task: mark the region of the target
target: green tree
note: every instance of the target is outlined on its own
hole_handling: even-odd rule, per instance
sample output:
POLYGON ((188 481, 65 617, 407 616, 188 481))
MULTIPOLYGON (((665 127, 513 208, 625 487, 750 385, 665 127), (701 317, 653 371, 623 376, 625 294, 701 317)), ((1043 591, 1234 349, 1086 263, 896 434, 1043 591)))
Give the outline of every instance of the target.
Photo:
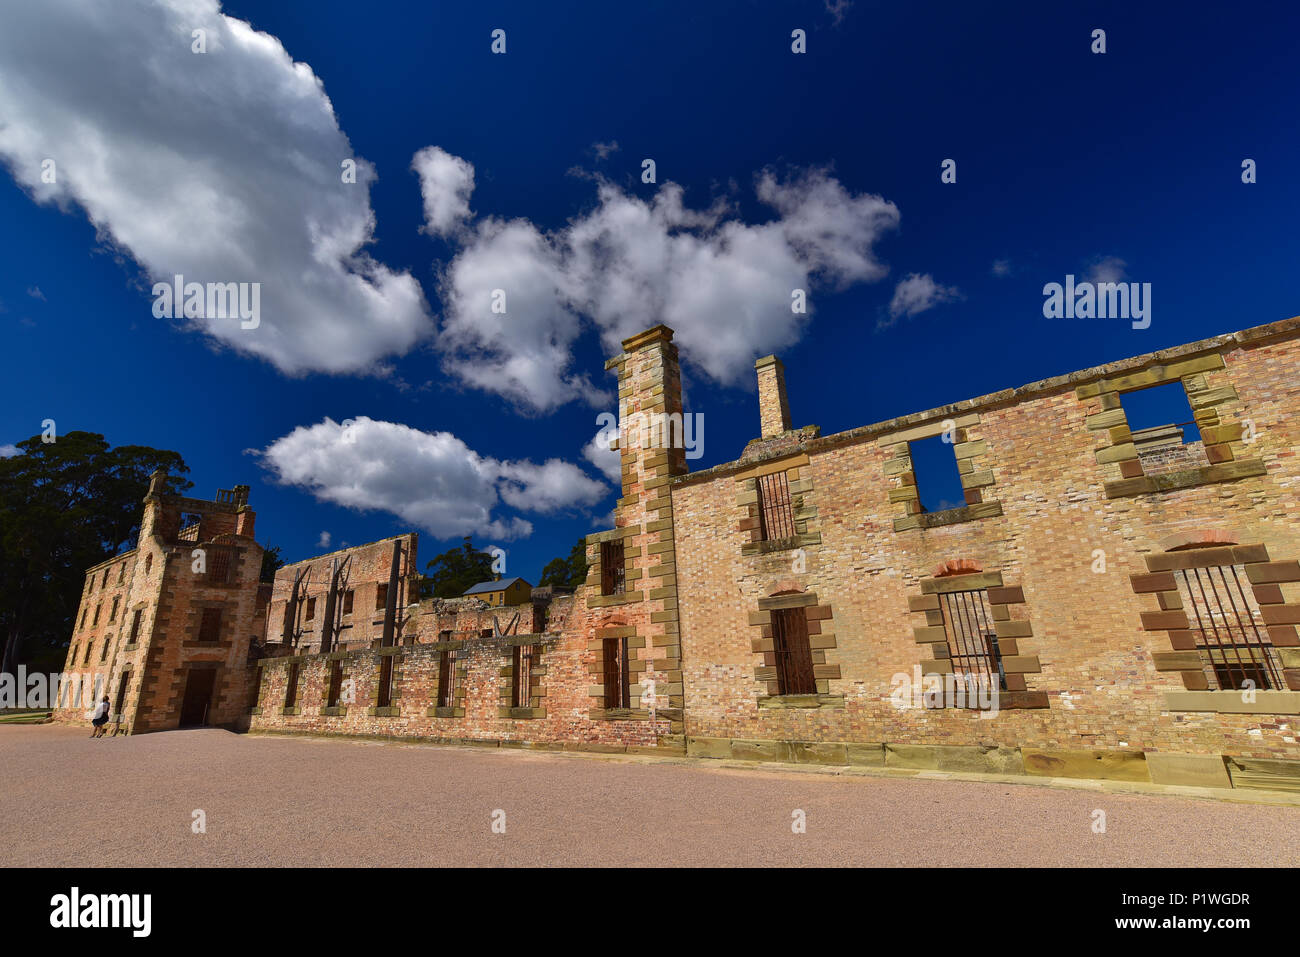
POLYGON ((567 558, 555 558, 544 567, 539 584, 543 586, 549 585, 576 589, 585 582, 587 575, 586 546, 585 539, 578 539, 567 558))
POLYGON ((286 564, 281 555, 281 546, 267 547, 263 553, 260 575, 260 581, 266 583, 274 582, 275 573, 286 564))
POLYGON ((142 446, 110 447, 102 435, 74 430, 46 444, 38 435, 17 443, 19 454, 0 460, 0 639, 3 643, 0 671, 15 673, 26 640, 43 652, 54 646, 66 645, 83 588, 85 569, 135 546, 150 474, 160 468, 169 472, 167 492, 179 495, 193 486, 178 474, 190 471, 179 453, 142 446))
POLYGON ((492 580, 496 577, 492 567, 494 559, 491 554, 477 550, 473 545, 471 536, 466 536, 461 547, 451 549, 429 561, 426 566, 428 573, 421 589, 422 597, 452 598, 461 596, 469 587, 484 581, 492 580))

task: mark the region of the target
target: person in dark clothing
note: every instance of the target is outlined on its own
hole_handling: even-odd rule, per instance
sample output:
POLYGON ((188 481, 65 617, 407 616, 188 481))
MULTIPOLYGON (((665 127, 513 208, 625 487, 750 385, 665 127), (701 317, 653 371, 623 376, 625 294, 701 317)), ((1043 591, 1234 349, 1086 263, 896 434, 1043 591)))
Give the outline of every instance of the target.
POLYGON ((109 718, 110 708, 109 699, 106 694, 94 710, 94 715, 92 719, 92 724, 94 728, 91 737, 102 737, 109 718))

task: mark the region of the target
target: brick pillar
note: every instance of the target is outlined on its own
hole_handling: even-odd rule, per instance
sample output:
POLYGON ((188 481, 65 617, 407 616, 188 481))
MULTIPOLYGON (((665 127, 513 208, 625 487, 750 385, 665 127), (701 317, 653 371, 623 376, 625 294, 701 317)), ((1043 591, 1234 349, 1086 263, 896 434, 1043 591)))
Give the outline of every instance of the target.
POLYGON ((761 437, 768 438, 789 431, 792 427, 784 377, 784 368, 782 362, 773 354, 757 360, 755 364, 757 373, 761 427, 761 437))
MULTIPOLYGON (((623 341, 623 353, 607 362, 607 368, 618 370, 622 495, 616 506, 616 528, 628 530, 622 538, 626 551, 627 595, 618 601, 596 597, 589 599, 591 607, 609 607, 627 619, 633 633, 629 655, 635 666, 631 681, 635 712, 648 706, 639 699, 641 678, 654 679, 657 721, 668 721, 667 740, 660 736, 660 742, 684 747, 683 693, 677 604, 671 478, 688 472, 683 437, 681 383, 677 348, 672 342, 673 331, 661 324, 623 341)), ((592 547, 588 560, 598 557, 598 547, 592 547)))

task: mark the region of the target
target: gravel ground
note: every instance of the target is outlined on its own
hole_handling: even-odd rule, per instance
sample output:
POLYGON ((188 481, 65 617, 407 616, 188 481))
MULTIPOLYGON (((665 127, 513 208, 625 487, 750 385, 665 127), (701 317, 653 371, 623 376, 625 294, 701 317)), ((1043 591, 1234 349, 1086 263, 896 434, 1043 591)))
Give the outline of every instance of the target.
POLYGON ((0 864, 7 866, 323 866, 698 865, 1011 866, 1296 866, 1300 861, 1300 808, 1233 804, 1159 795, 1132 795, 979 782, 860 777, 687 765, 510 750, 495 751, 343 740, 244 736, 206 729, 91 741, 88 732, 56 726, 0 726, 0 864), (806 833, 791 833, 795 809, 806 813, 806 833), (1106 833, 1093 833, 1094 809, 1106 811, 1106 833), (206 833, 192 833, 195 809, 206 813, 206 833), (492 832, 493 813, 505 811, 506 834, 492 832))

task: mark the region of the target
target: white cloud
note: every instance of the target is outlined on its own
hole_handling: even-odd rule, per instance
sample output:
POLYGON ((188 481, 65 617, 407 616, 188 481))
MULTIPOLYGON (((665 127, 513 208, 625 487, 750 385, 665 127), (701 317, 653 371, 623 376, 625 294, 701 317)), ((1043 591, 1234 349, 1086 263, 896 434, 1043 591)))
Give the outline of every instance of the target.
POLYGON ((1011 271, 1011 264, 1009 260, 1004 259, 1000 259, 993 262, 991 269, 991 273, 995 276, 1000 277, 1004 277, 1010 275, 1011 271))
POLYGON ((955 287, 946 287, 938 284, 930 274, 921 274, 913 273, 897 284, 889 306, 889 319, 878 323, 879 327, 889 327, 902 318, 915 316, 941 303, 960 298, 960 291, 955 287))
POLYGON ((622 473, 621 452, 610 448, 610 442, 618 439, 618 430, 615 428, 610 430, 600 429, 582 449, 582 456, 598 469, 612 482, 621 487, 622 473))
POLYGON ((434 145, 418 151, 412 161, 412 168, 419 175, 426 223, 422 231, 435 235, 451 235, 470 217, 469 200, 474 188, 474 168, 468 161, 454 156, 434 145))
POLYGON ((32 298, 41 301, 47 301, 46 297, 42 290, 37 286, 31 286, 26 291, 27 295, 32 298))
POLYGON ((183 274, 189 282, 261 282, 261 322, 256 330, 229 319, 182 320, 226 347, 265 359, 287 373, 375 371, 385 357, 405 352, 433 329, 423 291, 410 274, 391 270, 364 252, 376 227, 368 192, 377 175, 368 161, 356 158, 356 183, 343 183, 341 164, 355 155, 320 81, 307 64, 294 62, 278 40, 220 12, 217 0, 132 0, 106 5, 79 0, 8 4, 0 37, 0 155, 17 182, 38 202, 83 209, 102 241, 134 260, 152 282, 183 274), (205 29, 207 53, 192 53, 191 30, 205 29), (42 183, 42 161, 54 160, 57 182, 42 183))
POLYGON ((1117 283, 1123 281, 1126 275, 1126 261, 1116 256, 1102 256, 1092 261, 1087 278, 1091 283, 1117 283))
POLYGON ((387 511, 442 538, 476 533, 505 541, 531 534, 532 523, 520 517, 499 517, 494 513, 502 504, 518 510, 544 514, 591 507, 609 495, 609 489, 573 465, 553 458, 540 465, 527 461, 504 461, 480 455, 449 432, 426 432, 396 423, 361 417, 340 423, 328 418, 312 426, 300 426, 256 454, 281 483, 305 488, 319 500, 363 511, 387 511))
POLYGON ((610 155, 615 152, 619 151, 620 147, 618 141, 611 141, 609 142, 599 142, 593 143, 591 148, 598 161, 603 161, 610 155))
POLYGON ((723 201, 701 210, 686 207, 682 187, 668 182, 647 200, 598 179, 597 206, 556 232, 543 232, 527 220, 484 219, 466 236, 460 252, 444 271, 440 288, 446 314, 439 341, 445 371, 468 385, 502 395, 527 412, 545 412, 576 398, 601 406, 610 396, 570 369, 572 346, 588 321, 596 325, 607 353, 617 353, 621 340, 661 321, 673 328, 684 357, 721 385, 752 382, 752 359, 796 343, 809 316, 791 313, 791 296, 794 289, 834 288, 882 279, 888 271, 875 257, 874 244, 899 222, 898 208, 876 195, 853 195, 824 170, 810 170, 784 182, 767 170, 756 178, 757 197, 780 215, 766 224, 746 224, 723 201), (492 291, 506 292, 506 314, 491 312, 492 291))
POLYGON ((21 454, 21 450, 14 444, 4 444, 0 446, 0 458, 9 458, 21 454))
POLYGON ((317 544, 317 548, 328 549, 331 543, 331 534, 327 531, 321 531, 317 544))

